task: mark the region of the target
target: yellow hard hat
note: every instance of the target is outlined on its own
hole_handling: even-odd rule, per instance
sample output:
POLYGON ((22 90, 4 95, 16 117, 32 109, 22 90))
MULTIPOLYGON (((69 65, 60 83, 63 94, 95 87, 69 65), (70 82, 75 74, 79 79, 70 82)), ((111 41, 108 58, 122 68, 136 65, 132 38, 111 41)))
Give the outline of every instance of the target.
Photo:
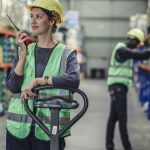
POLYGON ((32 4, 28 4, 27 7, 28 8, 31 10, 33 7, 37 7, 45 9, 49 11, 54 11, 58 16, 58 20, 57 18, 56 23, 62 23, 63 21, 62 4, 61 6, 61 3, 58 1, 60 0, 35 0, 32 4))
POLYGON ((131 29, 130 31, 128 31, 127 35, 130 36, 132 36, 136 38, 142 43, 144 39, 144 33, 141 29, 137 28, 135 28, 131 29))

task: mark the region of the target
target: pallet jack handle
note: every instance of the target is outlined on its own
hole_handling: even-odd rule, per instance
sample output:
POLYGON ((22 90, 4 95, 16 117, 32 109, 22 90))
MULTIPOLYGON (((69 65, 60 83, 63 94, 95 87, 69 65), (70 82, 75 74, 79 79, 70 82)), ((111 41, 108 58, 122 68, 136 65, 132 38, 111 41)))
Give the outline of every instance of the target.
MULTIPOLYGON (((67 90, 73 93, 78 93, 81 97, 83 101, 83 106, 79 113, 65 125, 63 129, 57 131, 56 135, 53 136, 53 131, 50 131, 38 117, 33 113, 29 107, 28 102, 28 100, 26 99, 22 100, 24 101, 24 105, 27 112, 30 116, 44 131, 51 139, 51 145, 53 142, 53 146, 51 146, 51 150, 59 150, 59 147, 58 139, 62 137, 65 132, 69 129, 84 115, 87 110, 88 106, 88 99, 85 93, 79 89, 70 88, 64 87, 60 87, 45 85, 47 86, 39 86, 33 89, 33 92, 38 93, 39 93, 40 90, 51 89, 57 88, 58 89, 67 90)), ((53 120, 54 125, 59 124, 59 113, 61 109, 74 109, 78 108, 79 104, 76 100, 71 100, 66 97, 62 96, 60 96, 54 95, 56 96, 51 96, 47 98, 38 99, 38 96, 33 99, 38 103, 35 103, 34 107, 37 108, 49 108, 51 111, 51 123, 53 120), (59 101, 54 101, 57 99, 59 99, 59 101), (55 116, 58 116, 58 119, 56 119, 57 117, 55 116), (43 102, 44 100, 44 104, 43 102)))

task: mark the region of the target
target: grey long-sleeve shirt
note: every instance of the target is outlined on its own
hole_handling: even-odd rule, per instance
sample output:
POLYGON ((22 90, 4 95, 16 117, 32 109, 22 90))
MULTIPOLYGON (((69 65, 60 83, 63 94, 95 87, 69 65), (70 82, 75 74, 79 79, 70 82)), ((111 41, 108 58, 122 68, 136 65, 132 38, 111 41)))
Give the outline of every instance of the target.
MULTIPOLYGON (((52 81, 54 86, 60 86, 67 87, 78 88, 79 84, 79 74, 80 70, 79 65, 77 62, 77 60, 76 55, 77 55, 75 51, 73 51, 69 56, 67 60, 67 64, 66 71, 63 75, 55 77, 52 77, 52 81)), ((44 70, 48 60, 51 55, 53 49, 47 48, 43 48, 37 47, 36 50, 35 54, 35 58, 36 66, 35 64, 36 69, 34 70, 36 70, 35 75, 36 73, 36 77, 42 77, 44 70)), ((11 92, 15 93, 19 93, 21 92, 21 88, 23 81, 24 77, 23 75, 21 76, 17 75, 14 71, 15 66, 16 67, 18 60, 18 56, 14 61, 13 66, 9 75, 7 79, 7 86, 10 90, 11 92)))

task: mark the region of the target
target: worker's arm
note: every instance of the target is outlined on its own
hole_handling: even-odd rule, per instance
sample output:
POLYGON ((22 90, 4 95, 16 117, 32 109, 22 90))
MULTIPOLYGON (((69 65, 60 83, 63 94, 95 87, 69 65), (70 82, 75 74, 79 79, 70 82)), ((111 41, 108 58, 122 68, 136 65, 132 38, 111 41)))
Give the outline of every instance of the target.
POLYGON ((9 89, 14 93, 19 93, 21 91, 21 87, 23 80, 23 75, 24 65, 26 60, 27 52, 27 48, 25 44, 24 45, 25 40, 29 39, 28 38, 27 34, 21 31, 20 31, 16 33, 16 38, 18 42, 19 45, 18 50, 18 55, 14 62, 13 67, 12 67, 10 75, 8 77, 7 82, 6 82, 9 89), (11 86, 12 85, 14 86, 11 86))
POLYGON ((28 85, 27 89, 32 89, 34 87, 41 85, 47 85, 47 84, 56 86, 63 87, 78 88, 79 84, 79 76, 80 70, 79 66, 77 62, 76 55, 76 51, 75 51, 73 52, 72 52, 68 58, 67 62, 66 71, 60 76, 52 76, 54 77, 49 76, 45 78, 43 77, 39 77, 33 80, 29 86, 28 85))
POLYGON ((54 77, 49 76, 48 78, 46 77, 47 78, 42 77, 36 78, 27 86, 21 94, 21 95, 20 99, 24 98, 27 99, 32 98, 30 97, 35 96, 35 93, 32 92, 32 88, 33 88, 40 85, 47 85, 47 84, 56 86, 67 87, 78 88, 79 84, 79 66, 77 62, 75 50, 74 52, 70 54, 68 60, 67 59, 67 64, 66 68, 67 66, 65 73, 60 76, 54 77))
POLYGON ((52 77, 52 81, 54 86, 63 86, 67 87, 78 88, 80 80, 80 69, 79 65, 77 61, 76 55, 77 55, 76 51, 75 51, 73 52, 72 52, 68 58, 67 62, 66 71, 65 73, 60 76, 54 77, 52 77))
MULTIPOLYGON (((67 66, 66 71, 62 76, 54 77, 50 78, 52 79, 52 84, 55 86, 63 86, 77 88, 79 85, 79 66, 77 62, 76 55, 76 51, 72 52, 68 58, 67 62, 67 66)), ((14 68, 15 68, 18 61, 18 58, 16 58, 14 62, 13 66, 9 75, 7 79, 7 86, 13 93, 17 93, 21 92, 21 88, 23 81, 24 76, 22 75, 18 75, 14 72, 14 68)), ((38 67, 37 70, 39 72, 43 72, 44 65, 43 68, 38 67)), ((43 81, 39 83, 43 83, 44 81, 45 80, 41 77, 38 77, 38 79, 43 80, 43 81)), ((43 73, 38 73, 41 74, 43 73)))
POLYGON ((23 75, 24 66, 27 54, 27 46, 25 44, 25 40, 29 39, 28 38, 28 35, 25 33, 21 31, 20 31, 16 33, 16 38, 18 42, 19 46, 19 55, 18 53, 19 57, 18 61, 14 69, 14 72, 18 75, 20 76, 23 75))
POLYGON ((15 58, 14 62, 8 77, 6 81, 7 86, 9 90, 13 93, 20 93, 21 92, 21 88, 23 81, 24 76, 22 75, 17 75, 14 70, 15 69, 19 59, 17 58, 19 57, 15 58))
POLYGON ((127 60, 127 59, 140 60, 145 60, 149 58, 150 58, 150 51, 148 50, 147 50, 143 52, 138 51, 129 49, 127 48, 121 48, 119 49, 118 49, 116 54, 116 58, 119 62, 123 62, 127 60))
POLYGON ((67 62, 66 71, 60 76, 52 76, 54 77, 48 76, 48 78, 40 77, 37 78, 33 80, 33 81, 27 88, 31 89, 31 88, 41 85, 45 85, 47 84, 61 87, 65 87, 78 88, 79 84, 79 76, 80 70, 79 66, 77 62, 76 55, 77 55, 75 50, 74 52, 72 52, 68 58, 67 62))

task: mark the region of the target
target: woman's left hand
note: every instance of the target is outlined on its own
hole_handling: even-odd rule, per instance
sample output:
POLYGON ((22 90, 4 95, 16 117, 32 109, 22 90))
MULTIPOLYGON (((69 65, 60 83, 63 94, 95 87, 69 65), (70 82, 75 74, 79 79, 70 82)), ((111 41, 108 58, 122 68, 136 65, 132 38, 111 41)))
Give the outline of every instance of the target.
POLYGON ((21 99, 22 101, 23 97, 25 99, 29 99, 35 96, 36 96, 36 94, 32 92, 32 89, 38 85, 37 81, 35 78, 24 90, 21 94, 20 100, 21 99))
POLYGON ((22 100, 24 98, 25 99, 29 99, 35 96, 36 96, 36 94, 32 92, 32 89, 37 86, 42 85, 52 84, 52 78, 49 78, 49 80, 45 80, 44 78, 37 78, 33 80, 24 90, 21 95, 20 99, 22 100))

